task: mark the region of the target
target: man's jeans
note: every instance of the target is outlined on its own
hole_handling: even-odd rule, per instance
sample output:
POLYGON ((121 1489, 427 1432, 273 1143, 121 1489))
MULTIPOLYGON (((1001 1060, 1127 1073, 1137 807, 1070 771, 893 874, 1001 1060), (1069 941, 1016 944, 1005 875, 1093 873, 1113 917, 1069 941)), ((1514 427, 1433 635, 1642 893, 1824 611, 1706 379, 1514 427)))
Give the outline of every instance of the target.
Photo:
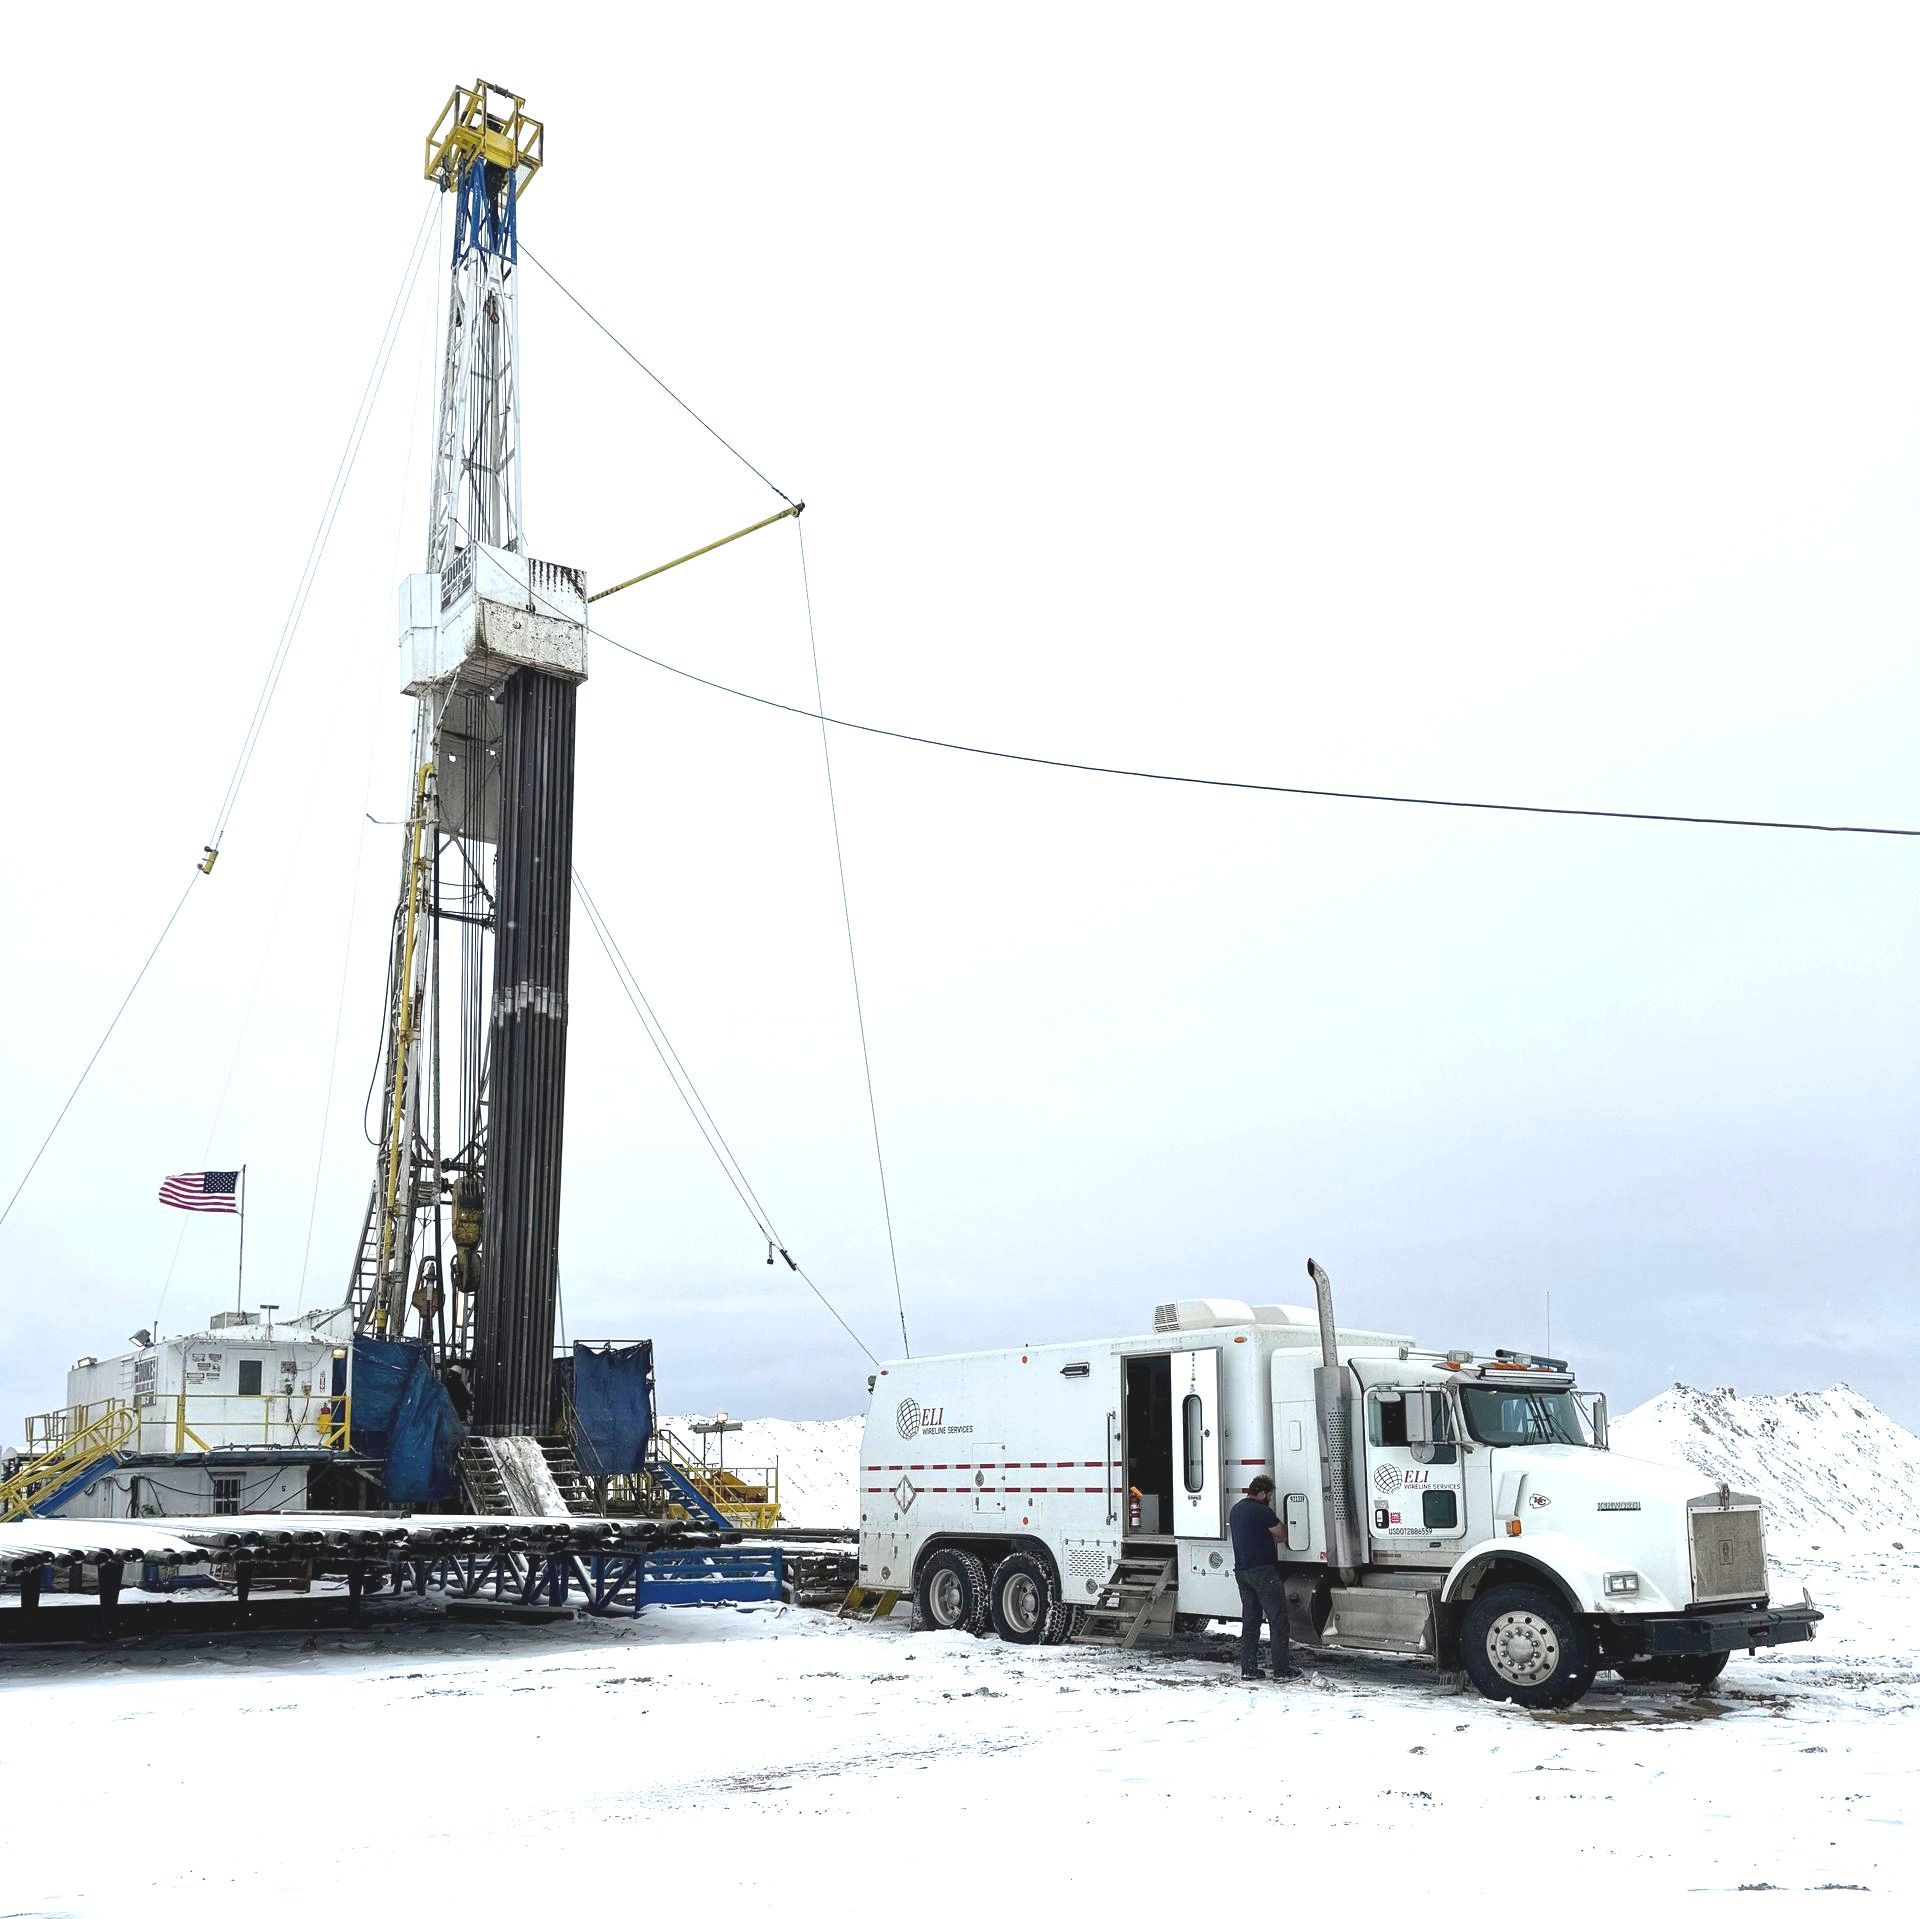
POLYGON ((1289 1629, 1284 1597, 1283 1576, 1277 1564, 1235 1572, 1242 1602, 1240 1661, 1243 1676, 1257 1677, 1259 1668, 1259 1639, 1261 1618, 1265 1616, 1271 1639, 1274 1670, 1278 1673, 1291 1670, 1289 1629))

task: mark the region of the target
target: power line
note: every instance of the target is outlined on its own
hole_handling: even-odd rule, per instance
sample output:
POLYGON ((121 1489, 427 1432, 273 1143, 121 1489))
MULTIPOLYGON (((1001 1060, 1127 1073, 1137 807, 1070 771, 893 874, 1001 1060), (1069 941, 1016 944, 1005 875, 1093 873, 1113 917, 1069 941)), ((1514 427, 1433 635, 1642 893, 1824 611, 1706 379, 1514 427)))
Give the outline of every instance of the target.
POLYGON ((587 916, 589 925, 615 973, 615 977, 681 1099, 754 1225, 768 1245, 771 1264, 776 1250, 781 1260, 797 1275, 876 1368, 881 1362, 787 1248, 774 1222, 749 1181, 628 964, 614 936, 576 867, 571 877, 587 916))
MULTIPOLYGON (((826 786, 856 1016, 879 1185, 904 1355, 911 1358, 889 1193, 883 1153, 851 914, 850 897, 832 770, 829 728, 823 715, 820 730, 826 786)), ((796 516, 795 521, 808 638, 818 708, 825 706, 804 544, 804 529, 796 516)))
POLYGON ((1359 802, 1549 816, 1805 832, 1920 838, 1920 828, 1683 814, 1639 810, 1566 806, 1317 788, 1116 766, 1012 751, 922 735, 830 715, 714 680, 646 653, 599 630, 590 628, 593 637, 661 671, 756 705, 850 731, 990 759, 1112 777, 1237 791, 1359 802))
POLYGON ((682 398, 551 272, 521 240, 517 250, 647 377, 743 465, 791 507, 798 504, 682 398))

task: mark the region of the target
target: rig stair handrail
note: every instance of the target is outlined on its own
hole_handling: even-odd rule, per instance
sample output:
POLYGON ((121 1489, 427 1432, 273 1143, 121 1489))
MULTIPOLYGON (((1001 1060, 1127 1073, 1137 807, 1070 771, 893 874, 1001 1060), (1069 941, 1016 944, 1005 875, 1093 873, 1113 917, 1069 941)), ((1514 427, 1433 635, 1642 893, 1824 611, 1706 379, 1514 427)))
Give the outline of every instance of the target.
POLYGON ((24 1519, 44 1511, 50 1501, 57 1501, 62 1493, 77 1489, 75 1482, 104 1463, 117 1459, 136 1434, 139 1422, 135 1409, 119 1401, 108 1401, 102 1413, 54 1450, 24 1461, 11 1477, 0 1483, 0 1523, 24 1519))

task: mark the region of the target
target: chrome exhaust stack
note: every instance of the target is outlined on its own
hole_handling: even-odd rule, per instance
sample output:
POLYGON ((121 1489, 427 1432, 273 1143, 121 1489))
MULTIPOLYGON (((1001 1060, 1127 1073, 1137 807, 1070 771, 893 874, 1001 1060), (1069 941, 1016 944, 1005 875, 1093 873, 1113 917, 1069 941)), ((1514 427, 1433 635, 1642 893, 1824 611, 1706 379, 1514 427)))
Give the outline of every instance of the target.
POLYGON ((1321 1363, 1314 1373, 1315 1406, 1320 1442, 1323 1509, 1326 1515, 1328 1567, 1345 1584, 1353 1585, 1364 1562, 1354 1510, 1350 1415, 1353 1398, 1352 1375, 1338 1360, 1331 1280, 1315 1260, 1308 1258, 1307 1269, 1315 1290, 1321 1345, 1321 1363))

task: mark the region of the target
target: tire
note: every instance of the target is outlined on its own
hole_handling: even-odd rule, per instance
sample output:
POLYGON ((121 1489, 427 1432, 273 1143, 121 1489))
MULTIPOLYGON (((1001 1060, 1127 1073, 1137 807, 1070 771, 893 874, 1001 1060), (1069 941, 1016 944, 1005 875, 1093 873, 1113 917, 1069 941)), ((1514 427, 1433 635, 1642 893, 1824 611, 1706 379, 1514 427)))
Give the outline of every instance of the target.
POLYGON ((925 1629, 966 1631, 978 1635, 986 1625, 991 1587, 984 1563, 977 1555, 961 1549, 943 1548, 929 1554, 920 1567, 915 1584, 916 1623, 925 1629))
POLYGON ((1041 1640, 1044 1645, 1056 1647, 1067 1643, 1080 1624, 1084 1611, 1082 1607, 1061 1601, 1054 1604, 1041 1640))
POLYGON ((1623 1672, 1622 1677, 1658 1683, 1673 1683, 1705 1688, 1717 1681, 1730 1660, 1730 1653, 1724 1650, 1716 1653, 1693 1655, 1658 1655, 1632 1662, 1630 1670, 1623 1672))
POLYGON ((1017 1551, 1002 1559, 992 1572, 988 1616, 996 1634, 1003 1642, 1019 1645, 1043 1644, 1055 1617, 1063 1608, 1052 1570, 1039 1555, 1017 1551))
POLYGON ((1460 1661, 1479 1692, 1489 1699, 1545 1708, 1573 1704, 1586 1694, 1597 1672, 1597 1650, 1591 1629, 1550 1592, 1531 1585, 1505 1584, 1484 1591, 1469 1605, 1460 1629, 1460 1661))

